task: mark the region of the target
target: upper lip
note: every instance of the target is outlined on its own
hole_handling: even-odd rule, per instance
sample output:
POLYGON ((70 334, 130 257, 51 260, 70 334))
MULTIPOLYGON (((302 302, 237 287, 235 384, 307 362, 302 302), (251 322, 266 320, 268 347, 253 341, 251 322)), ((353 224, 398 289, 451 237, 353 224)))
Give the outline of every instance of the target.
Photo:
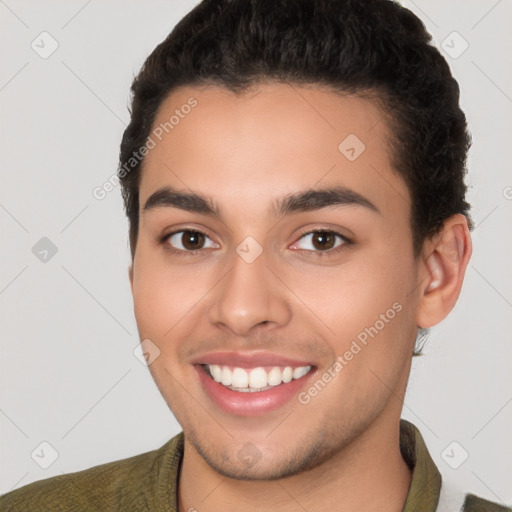
POLYGON ((311 366, 311 363, 306 361, 292 358, 269 352, 210 352, 197 357, 191 361, 194 364, 214 364, 222 366, 227 366, 253 368, 264 366, 279 366, 284 367, 288 366, 292 367, 311 366))

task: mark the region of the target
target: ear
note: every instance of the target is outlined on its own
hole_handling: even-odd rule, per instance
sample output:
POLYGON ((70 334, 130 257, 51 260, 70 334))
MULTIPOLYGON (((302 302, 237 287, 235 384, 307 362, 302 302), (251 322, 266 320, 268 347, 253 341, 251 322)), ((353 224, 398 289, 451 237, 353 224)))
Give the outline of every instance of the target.
POLYGON ((472 244, 466 217, 461 214, 456 214, 446 220, 441 231, 430 240, 425 242, 421 258, 419 275, 419 302, 417 314, 417 326, 421 328, 428 328, 441 322, 454 307, 459 296, 465 273, 472 251, 472 244))
POLYGON ((132 293, 133 295, 133 263, 129 265, 128 272, 130 285, 132 293))

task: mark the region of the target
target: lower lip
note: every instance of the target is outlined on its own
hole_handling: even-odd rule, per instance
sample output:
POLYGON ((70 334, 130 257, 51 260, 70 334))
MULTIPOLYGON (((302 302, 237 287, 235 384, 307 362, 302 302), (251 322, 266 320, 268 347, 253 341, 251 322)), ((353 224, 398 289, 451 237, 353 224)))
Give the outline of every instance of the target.
POLYGON ((204 389, 214 403, 223 410, 231 414, 242 416, 259 416, 279 408, 283 406, 299 393, 304 386, 306 381, 314 372, 314 369, 301 378, 293 380, 288 383, 283 383, 266 391, 254 392, 238 392, 227 388, 209 376, 201 365, 194 365, 204 389))

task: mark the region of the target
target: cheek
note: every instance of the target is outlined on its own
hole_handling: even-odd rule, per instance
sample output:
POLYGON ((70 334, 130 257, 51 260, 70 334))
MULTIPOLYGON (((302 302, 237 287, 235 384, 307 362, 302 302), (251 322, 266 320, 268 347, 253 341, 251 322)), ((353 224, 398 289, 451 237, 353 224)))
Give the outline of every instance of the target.
POLYGON ((135 260, 134 267, 133 298, 135 315, 141 337, 154 338, 161 338, 165 333, 175 322, 180 309, 184 303, 182 277, 176 272, 170 272, 170 268, 164 265, 154 257, 149 258, 142 249, 135 260))
POLYGON ((339 280, 341 284, 322 297, 325 321, 335 333, 330 336, 330 343, 337 358, 341 358, 342 369, 332 389, 331 399, 335 402, 342 393, 347 407, 356 410, 364 403, 370 409, 384 403, 391 389, 395 389, 409 362, 414 339, 414 308, 408 300, 410 281, 407 266, 391 260, 385 262, 380 258, 381 265, 369 264, 352 268, 350 274, 340 275, 339 280))
POLYGON ((342 356, 344 368, 334 387, 341 386, 345 391, 350 390, 354 397, 364 394, 368 396, 378 392, 386 393, 386 387, 382 388, 381 378, 392 389, 407 363, 411 353, 415 331, 414 318, 414 306, 409 295, 413 280, 412 261, 382 251, 371 254, 367 252, 364 256, 362 252, 335 272, 331 270, 329 274, 310 276, 301 278, 301 287, 296 292, 318 317, 328 326, 330 332, 326 340, 331 346, 336 357, 342 356))
POLYGON ((140 337, 152 339, 163 348, 174 345, 168 342, 196 322, 200 309, 201 300, 211 286, 209 277, 215 277, 215 273, 205 268, 201 269, 194 265, 172 265, 162 256, 157 255, 141 250, 134 264, 134 273, 133 292, 134 310, 140 337))
POLYGON ((414 321, 415 315, 410 293, 414 281, 412 262, 391 253, 387 255, 383 254, 376 260, 357 270, 357 278, 352 281, 353 300, 347 306, 348 338, 341 341, 345 349, 359 346, 361 349, 357 356, 358 360, 365 366, 365 376, 371 381, 377 378, 366 369, 370 368, 386 382, 391 384, 402 370, 411 354, 412 342, 415 331, 414 321))
MULTIPOLYGON (((371 254, 368 250, 365 255, 362 251, 351 255, 344 264, 322 269, 315 268, 295 270, 287 276, 289 281, 294 283, 294 292, 315 315, 332 329, 331 334, 336 338, 344 340, 351 338, 366 327, 372 325, 398 301, 402 306, 411 286, 412 278, 406 261, 401 261, 393 254, 371 254)), ((392 316, 398 307, 394 307, 388 316, 392 316)))

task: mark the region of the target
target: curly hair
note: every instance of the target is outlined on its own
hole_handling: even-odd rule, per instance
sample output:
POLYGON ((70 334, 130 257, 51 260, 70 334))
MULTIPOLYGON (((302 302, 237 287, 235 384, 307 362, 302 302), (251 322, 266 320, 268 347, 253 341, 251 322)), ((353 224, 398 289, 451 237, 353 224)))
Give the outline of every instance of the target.
POLYGON ((465 215, 471 230, 470 206, 465 200, 466 186, 464 181, 467 155, 471 142, 464 114, 459 106, 459 87, 442 55, 431 43, 432 38, 421 21, 411 11, 390 0, 203 0, 179 22, 163 42, 150 54, 131 86, 131 119, 122 138, 118 173, 126 212, 130 226, 130 247, 133 258, 137 240, 139 216, 139 187, 144 158, 132 158, 145 143, 160 105, 173 90, 184 85, 216 85, 240 94, 252 86, 267 80, 328 86, 335 93, 372 96, 382 108, 393 138, 390 157, 394 168, 407 185, 412 202, 411 224, 415 257, 419 255, 425 239, 439 232, 445 220, 457 212, 465 215))

